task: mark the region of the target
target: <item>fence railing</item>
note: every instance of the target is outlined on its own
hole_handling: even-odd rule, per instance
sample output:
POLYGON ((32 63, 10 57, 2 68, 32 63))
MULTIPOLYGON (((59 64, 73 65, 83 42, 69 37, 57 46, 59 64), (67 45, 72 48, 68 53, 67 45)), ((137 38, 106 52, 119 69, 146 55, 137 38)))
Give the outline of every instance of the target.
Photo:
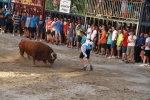
POLYGON ((87 15, 96 16, 100 17, 101 16, 114 17, 128 19, 139 20, 141 11, 143 6, 143 2, 139 1, 140 0, 136 1, 134 0, 133 2, 133 0, 129 2, 129 0, 87 0, 87 5, 86 9, 87 11, 87 15))

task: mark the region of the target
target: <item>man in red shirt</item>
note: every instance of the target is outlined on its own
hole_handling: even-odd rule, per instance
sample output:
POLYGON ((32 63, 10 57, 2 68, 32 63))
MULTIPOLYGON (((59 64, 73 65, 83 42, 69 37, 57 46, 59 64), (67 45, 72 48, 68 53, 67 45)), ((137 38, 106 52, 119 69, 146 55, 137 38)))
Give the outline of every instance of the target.
POLYGON ((69 45, 67 43, 69 42, 67 41, 68 29, 69 25, 67 21, 65 21, 64 24, 64 43, 65 41, 67 46, 69 45))
POLYGON ((124 29, 123 31, 124 35, 123 35, 122 48, 122 60, 123 62, 126 58, 126 53, 128 42, 127 42, 129 34, 128 35, 127 29, 124 29))

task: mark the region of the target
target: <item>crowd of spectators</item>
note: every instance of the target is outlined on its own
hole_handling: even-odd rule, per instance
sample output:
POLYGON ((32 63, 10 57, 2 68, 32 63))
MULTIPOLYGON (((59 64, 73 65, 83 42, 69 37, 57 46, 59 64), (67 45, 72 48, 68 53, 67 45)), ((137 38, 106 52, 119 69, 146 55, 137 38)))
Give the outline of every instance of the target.
POLYGON ((55 45, 66 45, 66 47, 79 50, 81 46, 87 39, 92 42, 91 48, 92 47, 91 53, 99 54, 108 58, 109 59, 115 58, 122 60, 122 61, 128 63, 134 63, 137 57, 141 57, 141 59, 137 62, 142 62, 142 66, 149 66, 150 46, 150 33, 141 33, 139 39, 136 35, 136 33, 134 29, 127 27, 122 27, 115 25, 110 25, 104 24, 100 25, 96 25, 93 23, 89 23, 89 21, 84 22, 84 19, 79 17, 75 20, 75 19, 52 17, 52 15, 46 15, 48 16, 44 17, 41 15, 31 14, 23 12, 21 13, 19 12, 5 11, 5 9, 0 9, 0 20, 1 32, 4 33, 12 33, 13 36, 24 36, 32 40, 43 42, 45 41, 46 42, 55 45))

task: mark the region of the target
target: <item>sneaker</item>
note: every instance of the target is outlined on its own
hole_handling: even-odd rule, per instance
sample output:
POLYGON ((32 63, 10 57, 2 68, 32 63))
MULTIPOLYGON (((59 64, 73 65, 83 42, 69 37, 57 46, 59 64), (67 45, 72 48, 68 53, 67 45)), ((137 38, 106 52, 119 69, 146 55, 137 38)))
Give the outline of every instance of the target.
POLYGON ((112 56, 112 58, 117 58, 114 56, 112 56))
POLYGON ((110 56, 111 57, 106 57, 109 59, 113 58, 110 56))
POLYGON ((90 71, 93 71, 93 67, 94 66, 90 65, 90 71))
POLYGON ((14 33, 13 36, 15 36, 14 33))
POLYGON ((39 40, 42 42, 42 39, 39 40))
POLYGON ((144 64, 144 63, 139 66, 146 66, 148 64, 144 64))
POLYGON ((87 66, 85 66, 81 69, 83 70, 86 70, 87 66))
POLYGON ((18 36, 20 37, 20 33, 18 36))

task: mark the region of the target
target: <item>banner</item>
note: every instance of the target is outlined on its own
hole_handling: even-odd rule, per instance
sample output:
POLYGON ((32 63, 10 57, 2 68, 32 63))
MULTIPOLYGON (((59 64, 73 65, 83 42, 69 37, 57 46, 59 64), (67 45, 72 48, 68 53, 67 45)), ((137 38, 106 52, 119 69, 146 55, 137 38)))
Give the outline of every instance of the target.
POLYGON ((60 5, 59 12, 68 13, 70 13, 70 9, 71 1, 67 0, 61 0, 60 3, 60 5))

